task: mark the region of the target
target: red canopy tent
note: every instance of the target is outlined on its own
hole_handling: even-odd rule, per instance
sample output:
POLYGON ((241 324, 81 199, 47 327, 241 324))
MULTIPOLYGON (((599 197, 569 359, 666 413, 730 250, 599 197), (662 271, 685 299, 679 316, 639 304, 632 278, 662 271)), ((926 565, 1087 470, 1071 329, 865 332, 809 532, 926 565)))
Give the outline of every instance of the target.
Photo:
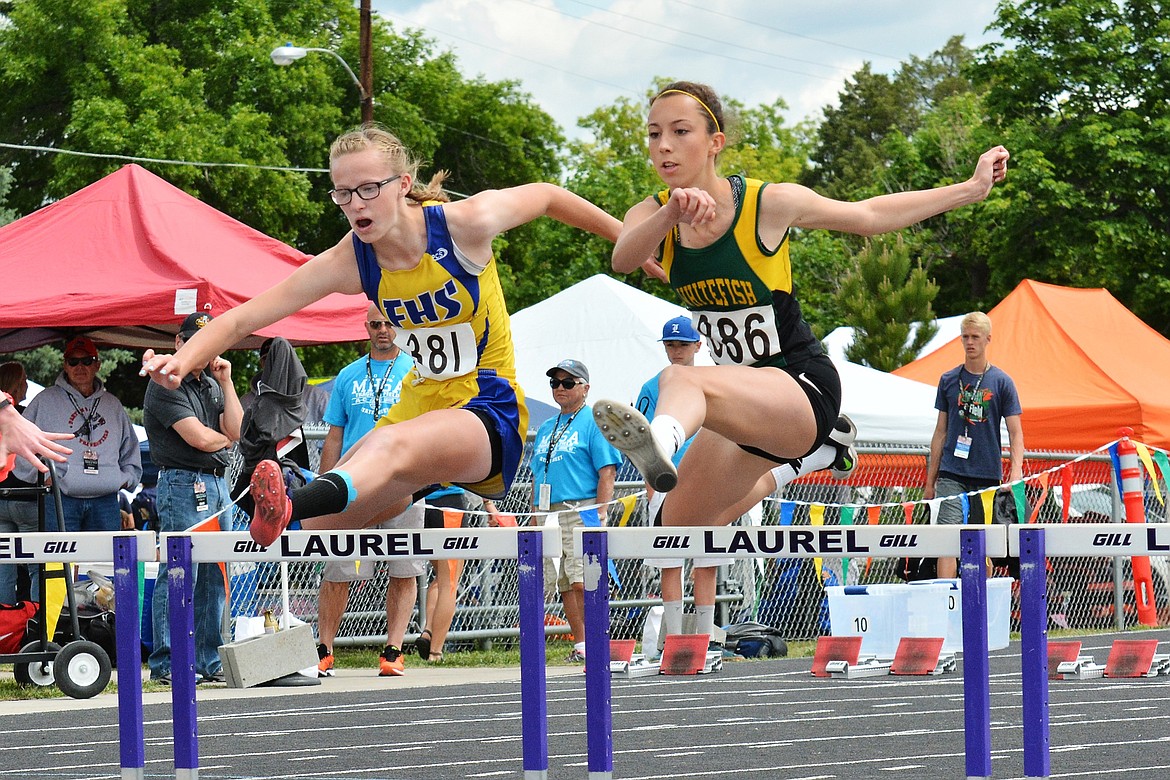
MULTIPOLYGON (((1161 448, 1170 447, 1170 342, 1131 313, 1105 289, 1075 289, 1025 280, 988 313, 994 325, 988 353, 991 362, 1006 371, 1014 380, 1021 399, 1025 446, 1031 450, 1088 451, 1117 439, 1122 426, 1133 427, 1136 439, 1161 448)), ((892 372, 896 375, 936 385, 942 373, 963 362, 963 349, 957 338, 937 350, 892 372)))
MULTIPOLYGON (((47 207, 0 228, 0 352, 18 351, 84 333, 100 343, 139 348, 173 349, 175 332, 186 315, 210 305, 211 314, 220 314, 264 291, 308 260, 307 255, 220 212, 133 163, 47 207)), ((282 336, 297 345, 357 341, 367 338, 361 323, 367 303, 363 297, 335 294, 247 338, 238 347, 255 348, 268 336, 282 336)))

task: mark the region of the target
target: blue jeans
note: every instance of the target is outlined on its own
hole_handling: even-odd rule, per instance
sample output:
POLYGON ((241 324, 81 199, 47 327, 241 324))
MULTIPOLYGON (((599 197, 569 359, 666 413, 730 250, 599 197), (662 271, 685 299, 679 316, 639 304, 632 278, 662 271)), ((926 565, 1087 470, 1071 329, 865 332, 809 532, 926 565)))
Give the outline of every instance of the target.
MULTIPOLYGON (((156 505, 158 511, 160 532, 182 531, 218 512, 230 503, 229 487, 225 479, 186 470, 166 468, 159 472, 156 505), (206 486, 207 508, 197 512, 194 485, 199 480, 206 486)), ((207 678, 223 669, 217 648, 223 643, 221 629, 226 599, 224 581, 218 563, 196 564, 193 587, 196 672, 207 678)), ((171 663, 166 554, 165 549, 162 553, 152 600, 153 648, 148 660, 152 679, 171 673, 171 663)), ((221 528, 230 524, 221 517, 221 528)))
MULTIPOLYGON (((39 531, 37 501, 16 501, 6 500, 0 502, 0 534, 35 532, 39 531)), ((0 604, 15 604, 18 573, 21 566, 26 566, 31 582, 31 600, 39 599, 38 567, 35 565, 0 563, 0 604)))
MULTIPOLYGON (((73 533, 83 531, 121 531, 122 524, 117 493, 91 498, 73 498, 62 493, 61 497, 66 531, 73 533)), ((58 524, 55 501, 49 495, 46 499, 46 532, 58 532, 58 524)))

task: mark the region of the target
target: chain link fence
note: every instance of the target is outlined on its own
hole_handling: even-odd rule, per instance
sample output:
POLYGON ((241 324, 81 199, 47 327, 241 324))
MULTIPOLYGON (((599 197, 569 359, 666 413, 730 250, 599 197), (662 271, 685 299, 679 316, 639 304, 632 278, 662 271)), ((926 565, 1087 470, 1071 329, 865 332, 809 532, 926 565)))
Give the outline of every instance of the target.
MULTIPOLYGON (((839 483, 823 471, 789 484, 738 523, 759 525, 872 524, 903 526, 930 522, 930 505, 921 500, 928 450, 923 447, 858 444, 859 465, 847 481, 839 483)), ((744 558, 720 569, 717 622, 724 625, 749 619, 776 627, 790 640, 811 640, 830 632, 825 586, 898 582, 901 559, 824 559, 819 569, 812 559, 744 558)), ((1124 521, 1124 511, 1115 487, 1110 453, 1104 449, 1091 453, 1029 452, 1024 465, 1027 521, 1045 523, 1124 521)), ((1084 630, 1135 625, 1131 575, 1127 559, 1053 558, 1048 563, 1050 616, 1053 626, 1084 630)), ((458 579, 457 606, 447 644, 448 651, 494 644, 508 646, 518 643, 518 568, 514 560, 465 561, 458 579)), ((286 571, 290 614, 306 622, 315 623, 321 564, 312 563, 230 565, 232 616, 261 614, 265 609, 282 610, 282 568, 286 571)), ((647 609, 659 603, 658 571, 637 560, 619 560, 611 585, 611 637, 640 639, 647 609)), ((380 646, 385 640, 385 596, 387 579, 382 562, 370 580, 354 583, 336 644, 380 646)), ((510 495, 497 505, 502 512, 515 514, 520 525, 530 524, 531 439, 510 495)), ((645 495, 638 475, 627 462, 619 472, 615 497, 637 495, 626 523, 635 527, 647 524, 645 495)), ((1170 620, 1170 574, 1166 558, 1151 559, 1160 621, 1170 620)), ((546 631, 551 634, 568 632, 554 581, 546 583, 546 631)), ((1166 509, 1146 474, 1146 507, 1149 522, 1166 522, 1166 509)), ((464 513, 464 527, 486 527, 486 516, 480 507, 464 513)), ((421 599, 408 631, 408 643, 421 628, 418 616, 426 608, 421 599)), ((237 511, 233 527, 245 530, 248 518, 237 511)), ((623 509, 615 503, 609 524, 619 523, 623 509)), ((1016 599, 1013 591, 1012 630, 1018 630, 1016 599)), ((323 436, 323 431, 309 431, 309 438, 323 436)))

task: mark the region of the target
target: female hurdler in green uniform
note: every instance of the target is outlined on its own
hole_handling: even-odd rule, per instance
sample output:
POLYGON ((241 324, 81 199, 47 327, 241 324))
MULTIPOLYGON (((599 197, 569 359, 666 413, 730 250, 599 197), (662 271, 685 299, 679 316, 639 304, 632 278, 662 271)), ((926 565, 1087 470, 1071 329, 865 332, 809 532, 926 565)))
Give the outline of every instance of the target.
POLYGON ((794 296, 788 252, 789 228, 830 229, 868 236, 900 229, 924 219, 986 198, 994 184, 1004 179, 1009 153, 1000 145, 982 154, 969 181, 934 189, 889 194, 857 202, 840 202, 791 183, 770 184, 738 176, 720 177, 714 163, 726 143, 721 103, 710 86, 676 81, 652 99, 648 122, 649 155, 667 189, 629 209, 611 261, 615 272, 636 271, 648 256, 658 256, 672 286, 689 308, 696 328, 707 341, 716 366, 669 366, 661 373, 659 403, 652 423, 630 406, 616 401, 598 401, 594 406, 595 420, 612 443, 627 454, 655 490, 671 491, 664 502, 663 525, 729 524, 762 496, 756 484, 776 463, 805 457, 831 438, 840 409, 841 391, 838 374, 804 319, 794 296), (685 440, 698 432, 676 473, 670 459, 685 440))

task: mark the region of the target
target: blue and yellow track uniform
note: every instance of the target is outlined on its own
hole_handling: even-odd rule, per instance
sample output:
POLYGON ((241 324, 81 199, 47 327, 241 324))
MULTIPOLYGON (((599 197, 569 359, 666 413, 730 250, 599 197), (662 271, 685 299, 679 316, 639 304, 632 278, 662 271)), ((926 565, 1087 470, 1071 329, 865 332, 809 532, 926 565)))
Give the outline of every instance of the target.
POLYGON ((490 499, 502 499, 508 491, 521 460, 528 420, 523 394, 516 382, 514 350, 509 319, 494 261, 480 267, 461 252, 450 237, 442 204, 422 206, 427 233, 427 249, 416 268, 391 271, 379 267, 372 246, 352 237, 363 291, 397 330, 396 344, 415 358, 415 368, 403 382, 400 399, 377 425, 384 425, 415 418, 431 410, 463 407, 476 413, 499 436, 499 453, 494 445, 492 474, 481 482, 459 485, 490 499))

